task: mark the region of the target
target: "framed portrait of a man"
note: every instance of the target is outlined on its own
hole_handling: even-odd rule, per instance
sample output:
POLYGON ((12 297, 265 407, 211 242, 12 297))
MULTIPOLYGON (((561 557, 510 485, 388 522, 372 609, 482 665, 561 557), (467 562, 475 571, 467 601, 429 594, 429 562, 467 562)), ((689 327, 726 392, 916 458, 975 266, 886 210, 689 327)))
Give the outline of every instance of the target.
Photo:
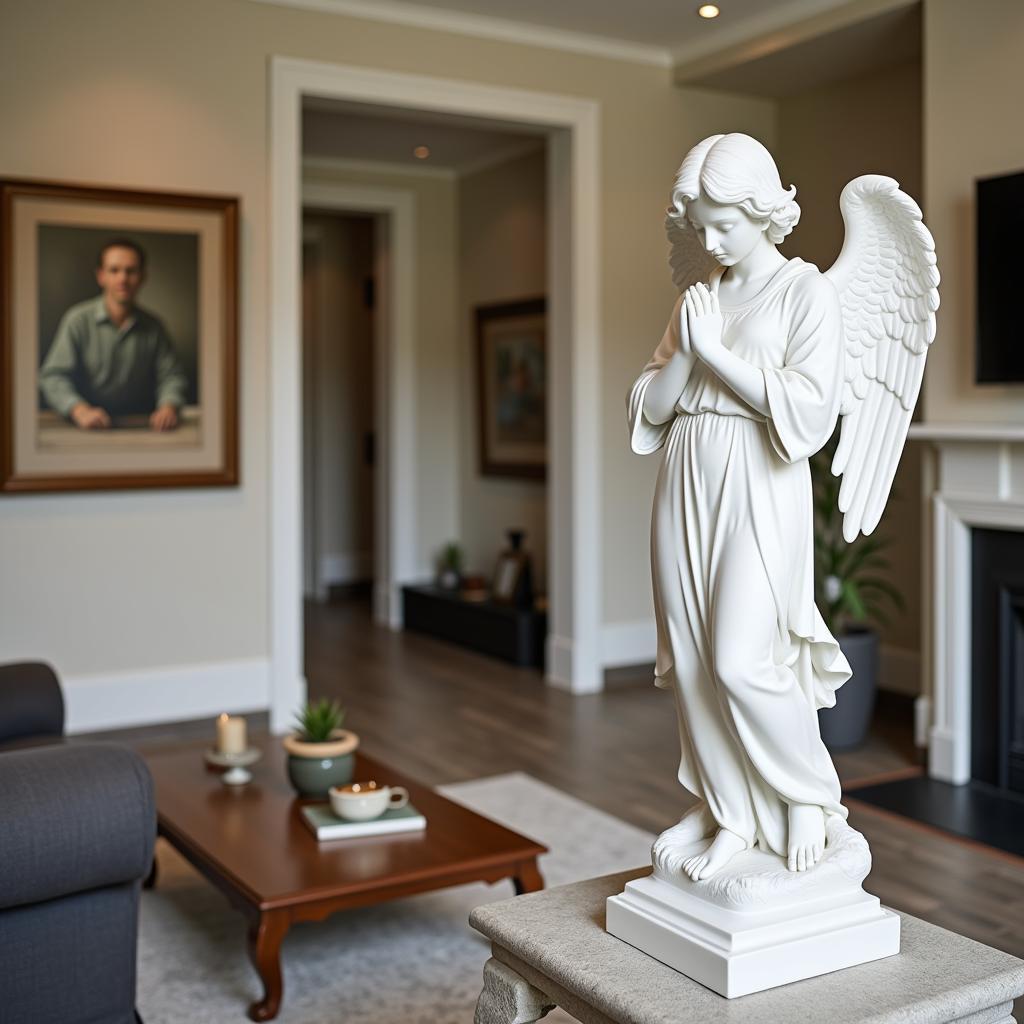
POLYGON ((149 192, 41 182, 0 180, 0 431, 0 490, 6 493, 187 486, 230 486, 238 483, 237 364, 238 200, 231 197, 149 192))
POLYGON ((480 471, 482 475, 544 479, 547 468, 547 395, 546 300, 539 298, 512 303, 480 306, 476 309, 480 471))

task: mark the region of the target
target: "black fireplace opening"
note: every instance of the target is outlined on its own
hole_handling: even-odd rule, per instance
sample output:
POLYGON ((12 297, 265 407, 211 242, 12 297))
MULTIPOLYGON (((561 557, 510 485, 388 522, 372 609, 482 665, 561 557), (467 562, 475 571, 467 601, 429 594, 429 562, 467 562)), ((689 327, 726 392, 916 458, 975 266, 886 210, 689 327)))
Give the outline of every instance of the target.
POLYGON ((965 785, 956 785, 923 775, 852 789, 851 798, 1024 858, 1024 532, 973 528, 971 535, 972 576, 971 581, 971 778, 965 785))
POLYGON ((991 529, 972 529, 972 633, 971 770, 974 779, 1003 790, 1024 796, 1024 533, 991 529))

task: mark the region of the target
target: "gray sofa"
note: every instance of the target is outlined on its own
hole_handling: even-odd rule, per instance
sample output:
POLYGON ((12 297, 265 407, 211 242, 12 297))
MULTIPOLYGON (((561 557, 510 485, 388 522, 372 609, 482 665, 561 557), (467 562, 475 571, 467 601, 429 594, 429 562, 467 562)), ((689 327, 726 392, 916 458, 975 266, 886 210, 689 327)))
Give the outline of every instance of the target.
POLYGON ((136 954, 140 885, 151 868, 156 825, 152 780, 143 760, 128 748, 105 744, 63 742, 64 705, 58 680, 50 667, 35 662, 0 666, 0 1024, 135 1024, 136 954))

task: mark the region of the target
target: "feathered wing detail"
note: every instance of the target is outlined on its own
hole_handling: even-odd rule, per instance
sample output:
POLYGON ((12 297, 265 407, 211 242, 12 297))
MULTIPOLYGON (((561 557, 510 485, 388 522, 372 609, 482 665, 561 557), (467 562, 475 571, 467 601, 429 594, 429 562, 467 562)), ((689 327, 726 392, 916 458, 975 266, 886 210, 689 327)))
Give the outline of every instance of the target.
POLYGON ((681 294, 694 283, 709 282, 712 271, 718 267, 717 261, 705 250, 693 228, 686 224, 681 224, 671 214, 675 211, 670 211, 665 220, 666 233, 671 248, 669 258, 673 282, 681 294))
POLYGON ((832 463, 832 474, 842 477, 838 506, 844 514, 844 538, 851 543, 860 531, 870 535, 882 515, 901 455, 920 388, 928 349, 934 339, 939 277, 932 236, 924 224, 919 206, 889 177, 866 174, 846 184, 839 201, 846 231, 842 253, 827 274, 840 294, 845 336, 845 374, 840 441, 832 463))

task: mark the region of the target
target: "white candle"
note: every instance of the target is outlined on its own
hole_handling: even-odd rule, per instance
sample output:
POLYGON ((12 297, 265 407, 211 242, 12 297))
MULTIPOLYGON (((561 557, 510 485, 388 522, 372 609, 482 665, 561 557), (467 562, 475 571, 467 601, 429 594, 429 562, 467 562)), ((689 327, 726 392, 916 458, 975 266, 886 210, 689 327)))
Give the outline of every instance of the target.
POLYGON ((217 751, 224 754, 241 754, 247 749, 246 720, 239 716, 230 716, 221 713, 217 721, 217 751))

